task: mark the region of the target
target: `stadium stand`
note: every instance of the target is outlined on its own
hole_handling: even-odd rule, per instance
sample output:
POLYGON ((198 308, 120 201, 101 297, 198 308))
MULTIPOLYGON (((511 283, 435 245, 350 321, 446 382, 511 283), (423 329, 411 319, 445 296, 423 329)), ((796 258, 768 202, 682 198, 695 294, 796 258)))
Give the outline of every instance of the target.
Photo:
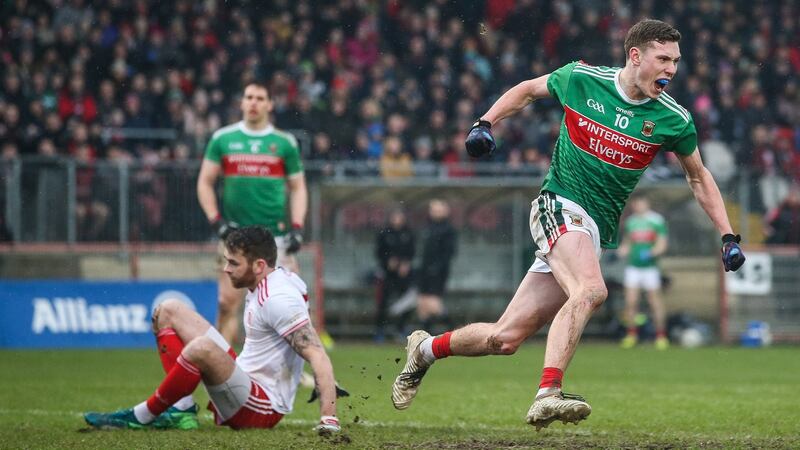
MULTIPOLYGON (((221 125, 238 120, 237 97, 243 83, 255 78, 269 80, 275 102, 275 121, 281 128, 306 129, 320 145, 305 149, 307 158, 326 160, 381 160, 386 137, 399 137, 403 153, 418 162, 454 162, 466 160, 461 143, 469 124, 509 86, 579 58, 591 63, 623 65, 622 41, 626 28, 641 17, 661 17, 683 31, 681 72, 673 96, 693 112, 701 137, 726 142, 740 165, 752 165, 765 176, 794 182, 800 175, 800 13, 796 2, 758 2, 744 9, 745 1, 670 2, 495 0, 466 2, 438 1, 272 1, 136 2, 71 0, 19 1, 2 2, 1 38, 0 139, 3 159, 34 155, 98 159, 125 157, 164 160, 201 158, 209 133, 221 125)), ((556 102, 541 102, 520 117, 502 124, 503 150, 499 156, 511 166, 545 166, 561 115, 556 102)), ((657 176, 674 163, 665 157, 649 173, 657 176)))

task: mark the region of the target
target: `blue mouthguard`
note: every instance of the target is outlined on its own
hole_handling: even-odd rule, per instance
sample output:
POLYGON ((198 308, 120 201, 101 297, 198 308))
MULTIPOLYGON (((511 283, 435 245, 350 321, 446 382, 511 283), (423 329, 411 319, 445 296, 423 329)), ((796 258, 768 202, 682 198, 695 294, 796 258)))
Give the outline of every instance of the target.
POLYGON ((663 87, 665 87, 669 82, 669 80, 667 79, 659 79, 655 81, 657 83, 663 87))

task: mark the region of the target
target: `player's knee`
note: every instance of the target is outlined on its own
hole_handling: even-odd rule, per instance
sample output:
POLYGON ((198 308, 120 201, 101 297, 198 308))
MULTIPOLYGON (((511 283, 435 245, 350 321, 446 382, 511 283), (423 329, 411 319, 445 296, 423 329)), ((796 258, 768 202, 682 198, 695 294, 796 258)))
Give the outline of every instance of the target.
POLYGON ((581 297, 585 299, 593 310, 598 308, 604 303, 608 296, 608 290, 603 282, 597 282, 595 283, 590 283, 583 287, 581 297))
POLYGON ((213 351, 219 348, 213 340, 206 336, 200 336, 191 340, 184 348, 182 353, 186 359, 195 364, 199 364, 208 359, 213 351))
POLYGON ((525 339, 526 338, 517 333, 506 330, 496 330, 489 335, 486 342, 489 352, 496 355, 513 355, 525 339))
POLYGON ((221 295, 219 298, 219 312, 220 316, 225 317, 233 315, 237 313, 238 309, 238 301, 234 298, 227 296, 221 295))
POLYGON ((181 308, 185 308, 185 305, 181 301, 171 299, 165 301, 157 306, 152 315, 153 330, 156 332, 161 329, 171 327, 174 325, 174 319, 180 315, 181 308))

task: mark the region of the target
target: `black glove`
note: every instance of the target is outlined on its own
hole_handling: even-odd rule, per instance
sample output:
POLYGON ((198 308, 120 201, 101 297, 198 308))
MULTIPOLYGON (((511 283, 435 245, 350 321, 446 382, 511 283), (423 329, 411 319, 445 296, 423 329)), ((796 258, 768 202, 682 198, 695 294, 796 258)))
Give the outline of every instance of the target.
POLYGON ((238 224, 234 222, 226 220, 220 216, 219 216, 210 223, 212 228, 221 240, 223 240, 234 230, 239 228, 238 224))
POLYGON ((741 240, 740 235, 726 234, 722 237, 722 261, 726 272, 731 271, 736 271, 742 266, 746 259, 744 254, 739 245, 738 245, 741 240))
POLYGON ((477 158, 486 155, 491 156, 494 152, 496 148, 496 144, 491 132, 491 123, 485 120, 480 119, 475 122, 469 132, 465 142, 467 153, 471 156, 477 158))
POLYGON ((298 252, 302 246, 303 242, 303 232, 302 228, 298 227, 294 227, 286 233, 285 238, 287 247, 286 248, 286 252, 289 254, 293 254, 298 252))
MULTIPOLYGON (((340 386, 339 387, 338 382, 335 384, 336 394, 337 398, 350 396, 349 392, 344 389, 340 386)), ((314 402, 319 396, 319 392, 316 386, 311 393, 308 403, 314 402)))

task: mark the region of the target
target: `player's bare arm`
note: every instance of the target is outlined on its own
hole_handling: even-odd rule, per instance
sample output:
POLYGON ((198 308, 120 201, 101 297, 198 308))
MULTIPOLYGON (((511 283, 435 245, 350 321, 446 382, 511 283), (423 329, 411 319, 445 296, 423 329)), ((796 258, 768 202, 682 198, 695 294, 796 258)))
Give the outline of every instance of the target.
POLYGON ((308 194, 306 182, 303 172, 290 176, 287 181, 289 190, 290 214, 292 224, 304 224, 308 206, 308 194))
POLYGON ((336 391, 333 370, 330 360, 320 340, 318 335, 310 323, 308 323, 294 332, 286 336, 286 340, 294 350, 310 364, 314 374, 316 387, 319 391, 320 405, 320 416, 336 416, 336 391))
POLYGON ((617 255, 620 257, 624 258, 628 256, 630 249, 630 242, 629 237, 625 236, 620 244, 617 249, 617 255))
POLYGON ((689 155, 677 155, 680 163, 686 175, 687 181, 696 199, 712 221, 721 235, 732 234, 733 230, 730 224, 720 191, 712 175, 704 165, 698 148, 694 152, 689 155))
POLYGON ((219 214, 219 210, 214 187, 217 180, 221 172, 221 166, 217 163, 204 158, 201 167, 197 184, 197 196, 201 207, 209 221, 214 220, 219 214))
POLYGON ((652 251, 653 256, 659 256, 663 255, 666 251, 668 246, 668 242, 666 236, 660 235, 656 239, 652 251))
POLYGON ((546 86, 549 74, 533 79, 527 80, 520 83, 505 92, 482 117, 482 119, 494 124, 503 119, 517 113, 535 100, 551 96, 546 86))

